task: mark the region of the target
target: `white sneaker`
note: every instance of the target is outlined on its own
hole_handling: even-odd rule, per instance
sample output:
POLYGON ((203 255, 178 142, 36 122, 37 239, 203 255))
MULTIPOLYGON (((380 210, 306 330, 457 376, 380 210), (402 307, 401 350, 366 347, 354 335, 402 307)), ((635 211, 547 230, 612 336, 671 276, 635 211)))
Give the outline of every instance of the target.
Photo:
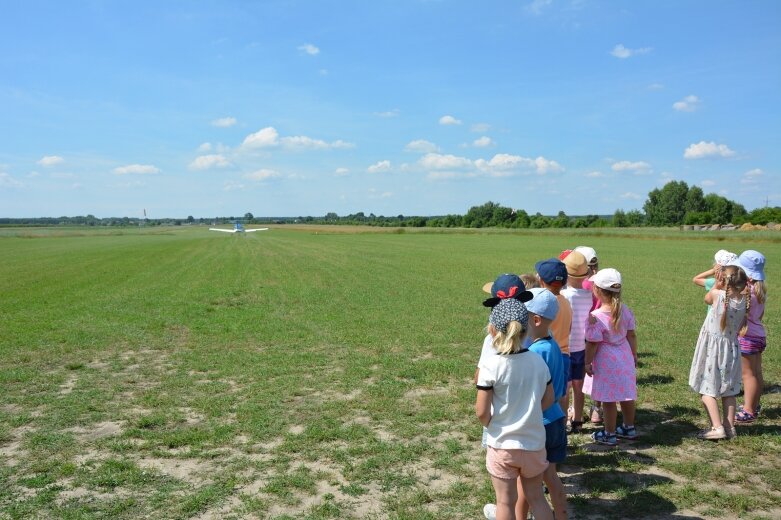
POLYGON ((704 440, 711 440, 715 441, 720 440, 728 438, 727 437, 725 430, 723 426, 717 427, 712 427, 708 430, 701 432, 698 436, 699 439, 704 440))
POLYGON ((487 520, 496 520, 496 505, 491 503, 489 503, 484 505, 483 512, 484 515, 487 520))

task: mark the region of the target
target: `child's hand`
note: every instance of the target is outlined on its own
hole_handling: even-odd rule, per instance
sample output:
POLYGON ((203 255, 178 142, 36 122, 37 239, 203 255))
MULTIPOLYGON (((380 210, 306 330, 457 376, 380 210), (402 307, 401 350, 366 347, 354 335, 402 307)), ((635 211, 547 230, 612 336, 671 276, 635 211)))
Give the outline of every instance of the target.
POLYGON ((585 371, 588 375, 593 377, 593 364, 591 363, 587 363, 585 366, 585 371))

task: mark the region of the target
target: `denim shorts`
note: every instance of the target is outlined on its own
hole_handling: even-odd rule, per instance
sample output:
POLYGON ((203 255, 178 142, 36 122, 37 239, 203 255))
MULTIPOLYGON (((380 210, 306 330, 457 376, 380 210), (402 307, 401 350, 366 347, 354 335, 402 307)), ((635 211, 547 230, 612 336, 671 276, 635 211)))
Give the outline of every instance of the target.
POLYGON ((546 437, 546 458, 548 462, 557 464, 561 463, 565 460, 567 451, 567 441, 565 417, 560 417, 562 418, 545 425, 546 437))

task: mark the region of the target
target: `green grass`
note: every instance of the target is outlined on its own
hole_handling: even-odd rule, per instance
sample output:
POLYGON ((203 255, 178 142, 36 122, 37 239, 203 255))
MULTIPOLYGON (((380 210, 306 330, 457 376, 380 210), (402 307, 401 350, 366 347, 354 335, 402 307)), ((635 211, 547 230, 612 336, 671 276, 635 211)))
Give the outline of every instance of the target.
POLYGON ((625 300, 637 316, 640 357, 638 426, 643 437, 614 451, 595 450, 585 436, 577 436, 561 473, 570 495, 572 517, 664 517, 675 512, 703 517, 773 518, 781 514, 780 355, 774 339, 781 321, 774 282, 781 274, 775 260, 781 256, 781 235, 774 233, 683 233, 673 230, 404 230, 286 226, 255 236, 225 236, 196 228, 94 230, 84 229, 0 229, 0 457, 0 518, 191 518, 206 514, 216 518, 351 518, 438 519, 476 518, 492 494, 479 445, 480 427, 474 416, 472 379, 487 316, 480 287, 501 272, 531 272, 535 261, 584 243, 597 249, 603 267, 618 267, 625 279, 625 300), (770 295, 765 319, 771 338, 764 359, 766 387, 761 421, 740 430, 737 441, 702 445, 691 436, 705 421, 698 397, 687 388, 688 368, 705 311, 702 292, 689 279, 707 268, 716 249, 755 248, 767 254, 770 295))

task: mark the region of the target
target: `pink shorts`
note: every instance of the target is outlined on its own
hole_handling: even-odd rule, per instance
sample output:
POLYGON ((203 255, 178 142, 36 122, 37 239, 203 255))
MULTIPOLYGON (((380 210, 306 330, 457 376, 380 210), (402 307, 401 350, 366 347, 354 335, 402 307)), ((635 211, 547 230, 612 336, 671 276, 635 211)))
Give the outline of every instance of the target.
POLYGON ((549 464, 546 458, 546 450, 531 451, 519 449, 497 449, 489 446, 487 449, 486 462, 486 468, 489 474, 497 478, 509 480, 510 479, 515 479, 521 476, 525 478, 531 478, 539 475, 546 470, 549 464))
POLYGON ((746 355, 759 354, 763 353, 766 347, 766 338, 759 336, 751 336, 748 335, 744 336, 739 336, 738 339, 741 351, 741 354, 746 355))

